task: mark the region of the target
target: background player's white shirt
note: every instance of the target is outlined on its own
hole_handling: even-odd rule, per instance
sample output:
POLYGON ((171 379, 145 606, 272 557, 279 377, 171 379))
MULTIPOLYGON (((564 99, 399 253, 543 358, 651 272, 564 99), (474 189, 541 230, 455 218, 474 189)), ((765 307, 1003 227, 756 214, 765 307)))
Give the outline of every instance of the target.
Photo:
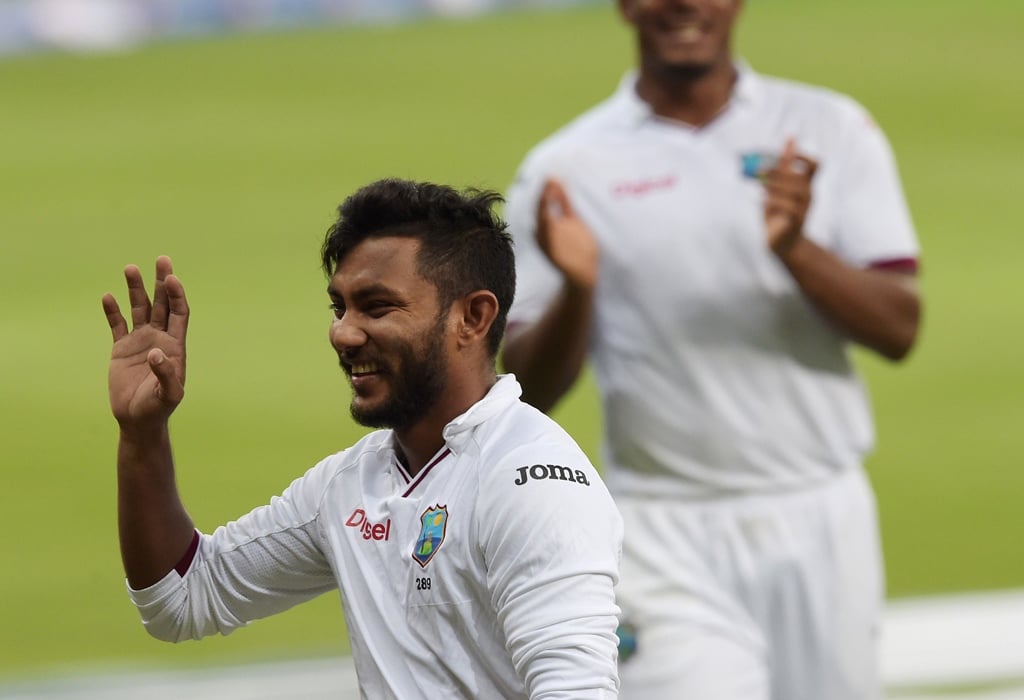
POLYGON ((202 538, 197 555, 184 578, 173 571, 151 588, 130 592, 151 635, 175 641, 223 633, 339 586, 362 693, 370 699, 479 698, 617 698, 615 585, 622 538, 622 520, 597 472, 573 440, 550 419, 519 400, 520 388, 512 376, 503 376, 485 398, 445 428, 446 447, 413 479, 396 460, 391 431, 375 431, 347 450, 325 459, 264 506, 202 538))
POLYGON ((577 212, 595 232, 602 250, 591 353, 605 411, 604 474, 612 490, 639 495, 706 496, 802 486, 859 463, 875 441, 868 400, 848 357, 846 340, 820 317, 767 246, 763 218, 763 188, 758 179, 744 175, 744 158, 779 154, 788 138, 794 137, 799 151, 820 161, 805 229, 807 236, 856 266, 917 257, 918 246, 889 145, 868 114, 851 99, 824 89, 762 77, 741 65, 730 105, 709 124, 699 129, 657 117, 635 93, 635 76, 626 76, 616 94, 535 148, 526 158, 508 195, 507 217, 516 239, 518 288, 509 323, 535 321, 560 289, 561 279, 535 243, 536 202, 546 177, 561 179, 577 212))

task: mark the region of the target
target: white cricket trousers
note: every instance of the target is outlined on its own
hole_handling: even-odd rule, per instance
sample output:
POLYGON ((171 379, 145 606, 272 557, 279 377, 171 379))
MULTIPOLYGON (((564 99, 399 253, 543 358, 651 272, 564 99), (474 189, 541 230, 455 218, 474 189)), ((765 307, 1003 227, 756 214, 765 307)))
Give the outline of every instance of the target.
POLYGON ((857 468, 806 490, 701 501, 665 500, 620 496, 617 500, 625 522, 625 538, 618 595, 624 624, 636 630, 636 653, 620 659, 621 700, 875 700, 881 697, 877 653, 881 610, 884 596, 883 569, 874 496, 862 469, 857 468))

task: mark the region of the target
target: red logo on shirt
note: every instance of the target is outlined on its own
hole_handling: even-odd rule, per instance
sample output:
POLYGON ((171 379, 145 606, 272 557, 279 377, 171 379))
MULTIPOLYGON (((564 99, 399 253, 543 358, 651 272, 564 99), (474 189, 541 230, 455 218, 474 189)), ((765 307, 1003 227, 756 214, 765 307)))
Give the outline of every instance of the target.
POLYGON ((621 182, 614 184, 612 188, 612 196, 617 197, 637 197, 642 196, 656 190, 669 188, 675 185, 678 178, 674 175, 665 175, 665 176, 649 178, 640 180, 621 182))
POLYGON ((390 537, 391 521, 389 517, 384 523, 371 523, 366 517, 365 510, 357 508, 345 523, 346 526, 351 527, 358 528, 364 540, 387 541, 390 537))

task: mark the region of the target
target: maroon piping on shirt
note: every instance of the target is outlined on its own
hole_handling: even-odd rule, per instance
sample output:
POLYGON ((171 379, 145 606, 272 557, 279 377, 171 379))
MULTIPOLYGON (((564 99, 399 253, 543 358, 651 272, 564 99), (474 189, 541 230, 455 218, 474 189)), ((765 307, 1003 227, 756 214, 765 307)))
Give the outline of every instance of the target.
POLYGON ((868 266, 872 269, 876 269, 916 275, 919 270, 919 264, 917 258, 898 258, 896 259, 884 260, 873 262, 868 266))
POLYGON ((182 577, 186 574, 193 560, 200 541, 200 535, 197 529, 194 533, 191 543, 184 555, 174 567, 175 571, 182 577))
POLYGON ((415 480, 409 486, 407 490, 403 493, 402 497, 408 497, 423 480, 430 471, 447 456, 451 453, 451 449, 447 448, 441 453, 435 459, 420 471, 415 480))

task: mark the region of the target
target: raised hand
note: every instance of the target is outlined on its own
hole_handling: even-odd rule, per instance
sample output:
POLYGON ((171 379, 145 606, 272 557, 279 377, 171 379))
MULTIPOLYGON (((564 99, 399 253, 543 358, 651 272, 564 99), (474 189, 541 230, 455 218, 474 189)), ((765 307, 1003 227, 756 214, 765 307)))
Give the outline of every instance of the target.
POLYGON ((102 305, 113 336, 113 344, 108 380, 111 409, 122 429, 144 429, 164 424, 184 395, 185 369, 185 340, 189 316, 189 310, 182 284, 173 273, 170 257, 157 257, 155 288, 151 303, 138 267, 129 264, 124 271, 127 284, 132 326, 130 330, 114 296, 108 293, 102 297, 102 305))
POLYGON ((766 172, 763 178, 766 194, 764 213, 769 247, 778 255, 789 250, 803 234, 804 223, 811 201, 811 182, 817 167, 817 161, 797 153, 794 139, 788 139, 776 166, 766 172))
POLYGON ((547 180, 538 203, 537 220, 537 238, 538 244, 552 263, 563 275, 570 284, 590 289, 596 285, 599 263, 599 246, 592 231, 575 213, 564 187, 557 180, 547 180))

